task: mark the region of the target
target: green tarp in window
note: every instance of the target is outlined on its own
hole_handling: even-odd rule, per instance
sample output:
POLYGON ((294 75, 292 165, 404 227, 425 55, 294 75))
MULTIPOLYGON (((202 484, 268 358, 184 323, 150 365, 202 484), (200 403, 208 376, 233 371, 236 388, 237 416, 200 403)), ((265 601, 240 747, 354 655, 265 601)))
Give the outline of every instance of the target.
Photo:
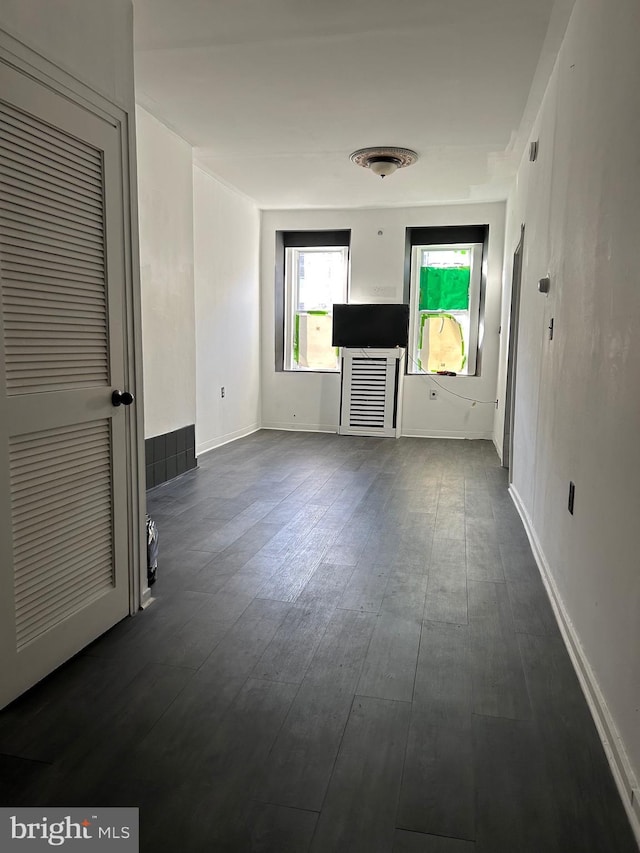
POLYGON ((470 267, 462 267, 443 268, 425 266, 420 268, 420 298, 419 311, 446 311, 467 310, 469 306, 470 267))

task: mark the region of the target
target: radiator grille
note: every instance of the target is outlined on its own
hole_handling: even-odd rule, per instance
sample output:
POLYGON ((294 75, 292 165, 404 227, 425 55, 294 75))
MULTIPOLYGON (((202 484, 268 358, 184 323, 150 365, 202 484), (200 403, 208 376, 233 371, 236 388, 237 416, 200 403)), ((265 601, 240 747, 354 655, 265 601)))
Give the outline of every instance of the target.
POLYGON ((351 359, 351 392, 349 408, 349 426, 354 427, 378 428, 383 429, 385 425, 387 373, 387 360, 383 358, 356 358, 351 359))

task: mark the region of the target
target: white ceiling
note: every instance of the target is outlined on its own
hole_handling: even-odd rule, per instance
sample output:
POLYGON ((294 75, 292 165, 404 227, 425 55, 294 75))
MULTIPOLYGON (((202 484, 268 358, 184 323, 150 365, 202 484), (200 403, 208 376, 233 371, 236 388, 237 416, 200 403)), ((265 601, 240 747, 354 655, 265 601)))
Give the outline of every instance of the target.
POLYGON ((530 125, 534 101, 540 97, 571 7, 571 0, 403 0, 207 0, 134 0, 136 84, 138 102, 194 146, 196 160, 204 169, 255 200, 260 208, 390 206, 504 199, 530 125), (360 147, 390 145, 416 149, 420 162, 383 180, 350 162, 349 154, 360 147))

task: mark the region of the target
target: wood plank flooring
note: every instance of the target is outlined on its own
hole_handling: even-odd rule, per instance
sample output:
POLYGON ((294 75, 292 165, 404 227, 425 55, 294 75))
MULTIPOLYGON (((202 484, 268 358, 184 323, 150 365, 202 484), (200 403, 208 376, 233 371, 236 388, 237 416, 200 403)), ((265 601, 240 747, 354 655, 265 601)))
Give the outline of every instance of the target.
POLYGON ((599 740, 561 638, 521 524, 507 492, 506 478, 490 442, 370 438, 263 431, 202 456, 199 469, 148 493, 148 506, 160 529, 160 559, 154 604, 144 613, 123 622, 0 714, 0 802, 4 805, 139 805, 144 853, 219 851, 238 853, 631 853, 638 851, 599 740))

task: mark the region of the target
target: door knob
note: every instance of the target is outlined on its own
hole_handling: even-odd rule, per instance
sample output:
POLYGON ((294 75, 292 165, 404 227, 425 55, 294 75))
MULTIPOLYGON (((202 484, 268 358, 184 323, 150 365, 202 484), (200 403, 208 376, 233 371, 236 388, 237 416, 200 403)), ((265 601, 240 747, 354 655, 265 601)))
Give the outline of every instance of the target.
POLYGON ((129 406, 134 400, 134 396, 130 392, 126 391, 122 392, 119 390, 114 390, 111 398, 113 406, 118 406, 122 405, 129 406))

